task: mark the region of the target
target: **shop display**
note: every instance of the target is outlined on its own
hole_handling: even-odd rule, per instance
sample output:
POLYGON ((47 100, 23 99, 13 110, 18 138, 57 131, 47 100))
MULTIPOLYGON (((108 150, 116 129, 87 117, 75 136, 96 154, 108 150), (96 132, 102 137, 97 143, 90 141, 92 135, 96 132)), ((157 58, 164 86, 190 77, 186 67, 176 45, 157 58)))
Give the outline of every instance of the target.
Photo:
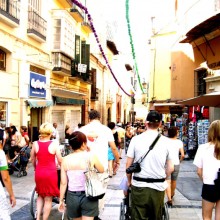
POLYGON ((208 131, 210 124, 209 120, 205 119, 203 120, 198 120, 197 125, 197 136, 198 146, 202 144, 207 143, 208 139, 208 131))

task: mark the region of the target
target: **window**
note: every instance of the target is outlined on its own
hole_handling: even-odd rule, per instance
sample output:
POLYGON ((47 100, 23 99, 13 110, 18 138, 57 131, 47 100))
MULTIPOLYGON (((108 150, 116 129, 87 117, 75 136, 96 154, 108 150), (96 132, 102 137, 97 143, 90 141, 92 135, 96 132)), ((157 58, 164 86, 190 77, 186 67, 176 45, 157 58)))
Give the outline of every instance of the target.
POLYGON ((40 14, 41 9, 40 11, 41 5, 41 3, 40 5, 41 1, 42 0, 29 0, 29 11, 33 11, 37 13, 39 16, 40 14))
POLYGON ((54 14, 52 14, 56 17, 53 20, 53 48, 55 51, 53 52, 61 52, 65 54, 73 59, 75 54, 75 47, 74 49, 75 41, 75 35, 74 26, 72 22, 70 21, 69 20, 65 12, 63 11, 61 11, 57 10, 59 11, 54 11, 54 14))
POLYGON ((198 96, 206 94, 206 80, 205 82, 204 78, 207 77, 207 71, 206 69, 202 69, 204 70, 195 71, 195 96, 198 96))
POLYGON ((35 66, 30 65, 30 71, 33 72, 40 74, 45 75, 46 71, 45 73, 45 70, 35 66))
POLYGON ((76 35, 75 38, 75 60, 78 64, 80 61, 80 36, 76 35))
POLYGON ((0 123, 3 123, 1 124, 6 125, 7 119, 7 103, 5 102, 0 102, 0 123))
POLYGON ((6 53, 4 51, 0 49, 0 70, 2 70, 6 71, 6 53))
POLYGON ((82 64, 86 64, 87 65, 87 69, 85 74, 84 75, 85 78, 83 79, 87 80, 89 78, 90 64, 90 45, 85 43, 87 42, 86 41, 82 41, 81 44, 81 62, 82 64))
POLYGON ((217 11, 220 9, 220 0, 215 0, 214 5, 215 3, 214 8, 214 10, 217 11))

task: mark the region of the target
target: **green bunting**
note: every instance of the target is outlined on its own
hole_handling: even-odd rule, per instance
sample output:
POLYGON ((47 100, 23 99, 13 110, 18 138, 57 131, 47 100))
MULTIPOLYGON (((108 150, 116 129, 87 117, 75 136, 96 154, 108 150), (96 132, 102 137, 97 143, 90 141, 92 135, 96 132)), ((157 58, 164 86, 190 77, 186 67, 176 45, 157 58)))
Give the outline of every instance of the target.
POLYGON ((144 92, 140 78, 138 71, 138 68, 136 58, 134 46, 133 40, 131 32, 130 22, 129 15, 129 0, 126 0, 126 5, 125 3, 126 9, 126 19, 127 23, 128 33, 130 39, 130 43, 132 54, 133 59, 134 63, 135 71, 137 75, 138 80, 140 88, 141 88, 142 93, 144 93, 144 92))

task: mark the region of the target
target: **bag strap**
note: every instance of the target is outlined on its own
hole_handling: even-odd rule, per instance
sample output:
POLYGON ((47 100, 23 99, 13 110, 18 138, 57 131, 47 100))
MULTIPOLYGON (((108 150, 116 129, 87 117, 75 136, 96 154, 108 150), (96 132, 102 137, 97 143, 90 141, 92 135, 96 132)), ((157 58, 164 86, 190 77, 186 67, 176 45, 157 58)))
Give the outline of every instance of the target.
POLYGON ((141 157, 138 161, 140 160, 139 164, 140 163, 145 159, 145 158, 150 151, 151 150, 153 149, 158 140, 161 136, 161 135, 159 132, 157 136, 150 146, 149 149, 145 155, 141 157))

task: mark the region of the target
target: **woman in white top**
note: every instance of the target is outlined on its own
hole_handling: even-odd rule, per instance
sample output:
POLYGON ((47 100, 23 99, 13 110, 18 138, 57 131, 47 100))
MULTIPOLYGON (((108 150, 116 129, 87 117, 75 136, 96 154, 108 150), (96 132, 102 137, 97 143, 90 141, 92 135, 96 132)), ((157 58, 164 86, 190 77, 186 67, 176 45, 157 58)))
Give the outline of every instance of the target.
POLYGON ((177 177, 178 177, 180 167, 180 163, 184 158, 185 157, 184 154, 183 142, 177 138, 178 136, 178 128, 173 126, 168 129, 168 136, 170 139, 170 148, 171 148, 174 155, 174 160, 172 160, 174 166, 174 170, 171 174, 171 176, 167 178, 168 186, 167 190, 166 188, 166 192, 168 199, 168 203, 167 201, 168 206, 172 206, 172 199, 175 193, 177 177))
POLYGON ((68 156, 64 157, 61 166, 61 173, 60 196, 60 201, 58 209, 61 213, 65 211, 64 197, 67 189, 66 203, 67 211, 67 216, 72 219, 77 220, 92 220, 96 216, 98 216, 98 201, 92 201, 87 198, 85 192, 85 183, 86 179, 84 174, 88 167, 89 162, 91 167, 95 167, 99 172, 104 173, 104 168, 102 164, 101 164, 96 156, 87 151, 87 139, 84 133, 78 131, 74 131, 70 136, 69 141, 69 145, 73 148, 73 153, 69 154, 68 156))
POLYGON ((212 220, 212 211, 215 206, 215 218, 216 220, 220 219, 220 185, 214 183, 217 178, 220 182, 220 176, 218 174, 220 167, 220 119, 212 122, 209 128, 208 133, 208 143, 200 145, 195 156, 194 163, 197 167, 197 173, 200 178, 203 182, 202 193, 202 211, 203 219, 208 220, 212 220))

